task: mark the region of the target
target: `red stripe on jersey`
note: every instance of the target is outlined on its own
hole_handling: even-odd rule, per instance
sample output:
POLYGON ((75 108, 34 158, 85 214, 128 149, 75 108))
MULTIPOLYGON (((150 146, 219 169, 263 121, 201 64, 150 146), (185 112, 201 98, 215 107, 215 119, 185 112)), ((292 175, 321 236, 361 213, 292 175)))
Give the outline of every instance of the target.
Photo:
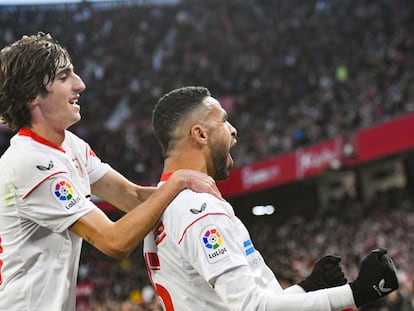
POLYGON ((89 156, 93 157, 97 157, 96 153, 90 148, 91 147, 87 145, 85 148, 85 158, 88 163, 89 157, 89 156))
POLYGON ((40 143, 48 146, 63 152, 66 153, 66 151, 62 148, 56 145, 40 136, 35 133, 29 129, 25 128, 21 128, 18 133, 18 135, 22 136, 26 136, 30 137, 34 140, 40 143))
POLYGON ((168 178, 174 173, 172 172, 168 172, 170 173, 165 173, 161 175, 160 180, 160 181, 164 181, 168 180, 168 178))
POLYGON ((31 192, 32 192, 42 183, 46 180, 53 176, 58 175, 56 174, 68 173, 64 171, 59 171, 57 172, 56 172, 50 175, 45 177, 45 178, 40 181, 35 185, 25 194, 24 194, 22 198, 23 200, 29 196, 31 192))
POLYGON ((156 284, 156 291, 158 295, 162 300, 166 311, 174 311, 174 307, 173 304, 172 299, 167 289, 161 285, 160 284, 156 284))
POLYGON ((226 216, 230 218, 226 213, 218 212, 216 213, 208 213, 196 219, 192 222, 185 228, 183 233, 181 237, 178 242, 179 245, 182 241, 184 237, 184 236, 189 228, 195 223, 201 219, 207 216, 212 215, 222 215, 226 216))

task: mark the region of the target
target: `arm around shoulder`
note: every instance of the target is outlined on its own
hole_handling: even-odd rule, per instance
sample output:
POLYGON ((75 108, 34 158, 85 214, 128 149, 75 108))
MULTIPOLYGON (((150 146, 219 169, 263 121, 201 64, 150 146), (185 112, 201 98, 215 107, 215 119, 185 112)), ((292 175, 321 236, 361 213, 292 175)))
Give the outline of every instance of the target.
POLYGON ((108 173, 96 183, 92 187, 93 193, 112 204, 121 205, 123 202, 131 211, 115 222, 111 221, 98 207, 82 217, 70 227, 70 230, 80 236, 100 250, 110 256, 121 259, 127 256, 142 242, 144 238, 156 223, 163 212, 168 205, 180 191, 186 188, 191 188, 196 191, 214 193, 219 194, 214 182, 211 178, 204 174, 194 171, 182 170, 175 173, 161 186, 150 195, 146 200, 135 207, 131 208, 133 202, 138 202, 138 199, 133 199, 134 188, 136 190, 138 186, 131 183, 118 173, 112 170, 108 173))

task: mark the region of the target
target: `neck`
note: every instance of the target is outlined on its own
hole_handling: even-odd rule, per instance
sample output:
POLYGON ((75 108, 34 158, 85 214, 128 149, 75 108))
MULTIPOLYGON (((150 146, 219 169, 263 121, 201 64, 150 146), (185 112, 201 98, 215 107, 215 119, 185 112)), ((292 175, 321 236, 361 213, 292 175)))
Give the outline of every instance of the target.
POLYGON ((207 174, 207 167, 205 162, 203 158, 196 153, 188 153, 187 152, 188 156, 170 156, 164 160, 164 165, 163 174, 171 173, 178 170, 182 169, 186 169, 198 171, 207 174))
POLYGON ((65 131, 54 131, 53 129, 40 127, 35 125, 34 125, 28 129, 37 135, 45 139, 55 145, 59 147, 61 147, 63 142, 65 138, 65 131))

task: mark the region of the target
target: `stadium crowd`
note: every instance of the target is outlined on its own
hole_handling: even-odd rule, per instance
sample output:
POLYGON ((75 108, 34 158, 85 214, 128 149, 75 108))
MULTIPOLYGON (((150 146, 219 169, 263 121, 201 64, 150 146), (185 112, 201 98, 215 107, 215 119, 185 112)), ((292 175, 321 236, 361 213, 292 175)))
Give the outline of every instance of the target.
MULTIPOLYGON (((355 279, 361 259, 371 250, 378 247, 386 247, 393 258, 398 270, 400 289, 393 295, 360 308, 361 311, 414 311, 414 263, 412 259, 414 234, 412 230, 414 223, 414 197, 410 190, 406 189, 392 189, 378 193, 373 201, 364 204, 360 199, 345 197, 331 202, 331 206, 316 213, 314 217, 305 218, 300 215, 293 215, 288 219, 280 219, 275 215, 267 219, 259 218, 244 219, 256 247, 261 253, 284 287, 296 283, 309 275, 316 260, 325 254, 336 254, 342 258, 341 265, 349 281, 355 279)), ((120 310, 149 311, 162 310, 149 283, 141 250, 137 249, 126 261, 118 262, 98 253, 90 246, 84 245, 81 261, 79 311, 93 310, 106 311, 120 310), (90 290, 80 291, 86 287, 90 290)))
MULTIPOLYGON (((208 87, 228 111, 230 121, 238 128, 239 142, 234 151, 235 165, 244 165, 303 146, 341 135, 346 136, 356 130, 414 111, 414 2, 407 0, 348 1, 344 0, 267 0, 222 1, 183 0, 173 4, 152 4, 150 0, 128 5, 96 5, 86 2, 80 4, 19 8, 11 6, 0 7, 0 46, 4 46, 23 35, 40 31, 49 32, 70 50, 76 70, 88 86, 80 100, 83 120, 71 129, 86 139, 99 156, 135 182, 152 184, 158 180, 162 165, 161 152, 151 130, 151 111, 160 95, 182 85, 202 85, 208 87)), ((257 248, 262 251, 275 271, 284 271, 279 277, 289 283, 304 275, 310 263, 326 251, 340 253, 349 275, 353 276, 357 260, 374 244, 389 246, 400 270, 403 286, 398 295, 386 300, 387 306, 375 306, 372 310, 413 311, 414 298, 411 260, 407 256, 413 252, 410 229, 414 223, 413 202, 408 194, 402 196, 394 193, 386 195, 369 209, 362 209, 367 217, 358 217, 356 212, 362 203, 351 201, 343 202, 347 216, 323 215, 309 222, 297 217, 277 227, 254 223, 250 224, 257 248)), ((135 310, 161 310, 148 283, 140 249, 127 260, 117 263, 84 243, 79 280, 79 310, 135 310)), ((12 133, 2 130, 0 137, 0 152, 4 150, 12 133)))
POLYGON ((243 165, 308 144, 349 133, 358 128, 365 127, 414 110, 414 3, 408 0, 352 1, 337 0, 247 1, 198 1, 183 0, 174 5, 151 5, 151 1, 138 2, 146 5, 93 5, 87 2, 77 5, 33 7, 26 10, 10 7, 0 10, 0 45, 4 46, 24 34, 39 31, 49 32, 70 50, 77 73, 84 79, 88 87, 81 98, 83 121, 71 129, 90 142, 98 155, 137 182, 156 182, 160 173, 161 153, 151 131, 151 111, 160 95, 176 87, 189 84, 207 86, 228 111, 231 122, 239 129, 239 143, 235 150, 236 164, 243 165))

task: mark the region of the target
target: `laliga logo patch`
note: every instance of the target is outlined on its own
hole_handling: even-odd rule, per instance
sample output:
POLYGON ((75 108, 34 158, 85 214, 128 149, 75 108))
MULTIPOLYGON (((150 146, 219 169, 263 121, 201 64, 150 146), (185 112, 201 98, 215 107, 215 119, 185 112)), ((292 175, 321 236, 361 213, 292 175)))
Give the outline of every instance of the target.
POLYGON ((220 233, 215 229, 210 229, 205 232, 203 239, 203 241, 206 247, 210 249, 217 249, 222 243, 222 239, 220 233))
POLYGON ((201 231, 201 239, 204 245, 204 249, 208 260, 210 263, 214 263, 220 260, 228 255, 228 251, 223 244, 223 240, 218 230, 214 227, 210 226, 211 227, 207 227, 201 231))
POLYGON ((52 191, 55 197, 66 209, 70 209, 71 208, 75 205, 81 201, 80 197, 75 195, 74 191, 71 185, 68 181, 64 180, 57 180, 56 182, 52 184, 52 191))
POLYGON ((72 187, 70 183, 64 180, 60 181, 55 185, 55 195, 58 199, 63 201, 68 200, 70 200, 73 196, 73 191, 72 187))

